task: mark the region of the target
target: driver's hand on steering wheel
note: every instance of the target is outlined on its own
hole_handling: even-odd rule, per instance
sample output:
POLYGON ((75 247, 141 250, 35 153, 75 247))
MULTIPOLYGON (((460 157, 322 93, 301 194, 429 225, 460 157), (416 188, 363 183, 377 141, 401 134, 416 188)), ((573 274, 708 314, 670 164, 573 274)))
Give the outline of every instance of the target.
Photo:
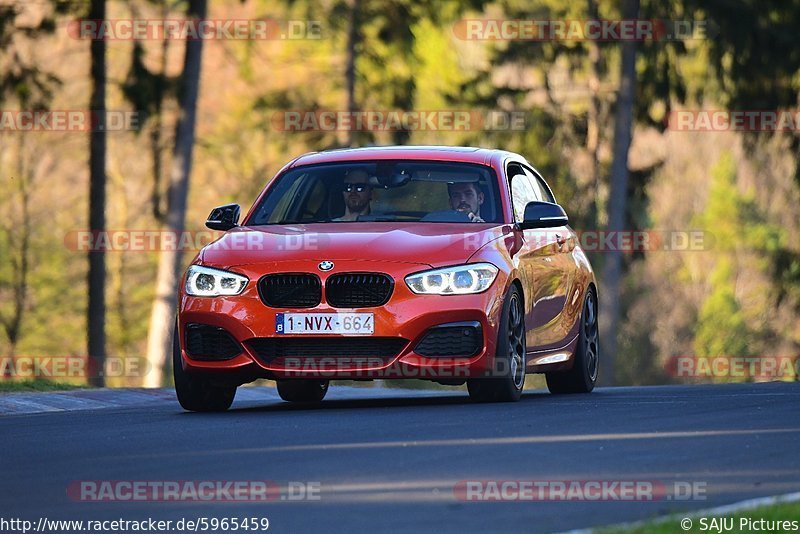
POLYGON ((484 220, 479 216, 470 211, 467 214, 470 219, 471 222, 480 223, 485 223, 485 220, 484 220))

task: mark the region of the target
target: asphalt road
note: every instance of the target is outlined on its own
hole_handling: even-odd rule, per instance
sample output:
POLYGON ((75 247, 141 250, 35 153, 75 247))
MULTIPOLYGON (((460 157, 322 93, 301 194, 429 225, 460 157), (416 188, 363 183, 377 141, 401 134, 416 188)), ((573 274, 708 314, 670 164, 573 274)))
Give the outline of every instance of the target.
POLYGON ((329 400, 317 407, 297 407, 279 401, 268 387, 260 398, 236 401, 232 410, 223 414, 185 414, 172 399, 162 399, 135 406, 0 417, 0 517, 31 519, 158 519, 246 517, 268 517, 271 532, 549 532, 631 521, 668 513, 707 508, 755 497, 787 493, 800 489, 800 384, 771 383, 767 384, 599 389, 586 396, 552 396, 543 391, 528 392, 518 404, 471 404, 463 391, 425 393, 354 388, 330 389, 329 400), (319 488, 319 500, 296 502, 278 499, 268 503, 126 502, 82 502, 66 489, 77 481, 273 481, 283 489, 290 482, 312 483, 307 488, 319 488), (650 502, 601 500, 482 502, 465 501, 453 490, 460 482, 485 480, 560 481, 651 481, 671 489, 674 482, 695 487, 695 495, 689 500, 662 497, 650 502))

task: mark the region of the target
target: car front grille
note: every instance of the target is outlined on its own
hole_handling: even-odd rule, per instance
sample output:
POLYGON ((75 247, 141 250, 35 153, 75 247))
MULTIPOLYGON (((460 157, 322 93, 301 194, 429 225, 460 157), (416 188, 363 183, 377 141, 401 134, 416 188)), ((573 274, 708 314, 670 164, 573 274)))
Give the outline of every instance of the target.
POLYGON ((313 364, 322 368, 335 367, 340 364, 344 366, 351 364, 355 367, 385 365, 398 355, 407 344, 408 340, 396 337, 315 337, 289 338, 277 337, 275 338, 254 338, 245 342, 260 361, 266 364, 282 366, 308 366, 313 364), (287 362, 291 359, 292 363, 287 362))
POLYGON ((325 283, 327 301, 332 307, 344 308, 376 307, 385 304, 389 299, 393 291, 394 281, 390 276, 380 273, 343 273, 330 276, 325 283))
MULTIPOLYGON (((380 306, 389 301, 394 288, 394 280, 386 273, 341 273, 330 276, 325 283, 325 294, 327 302, 330 306, 338 308, 359 308, 380 306)), ((322 292, 321 280, 315 273, 282 273, 266 275, 258 281, 258 292, 263 303, 272 308, 313 308, 320 304, 322 292)))
POLYGON ((185 331, 185 346, 187 354, 193 359, 202 360, 228 360, 242 353, 243 350, 241 346, 225 329, 208 325, 196 324, 187 324, 185 331))
POLYGON ((321 302, 321 281, 317 275, 305 273, 284 273, 267 275, 259 279, 258 289, 261 300, 268 306, 276 308, 313 308, 321 302))

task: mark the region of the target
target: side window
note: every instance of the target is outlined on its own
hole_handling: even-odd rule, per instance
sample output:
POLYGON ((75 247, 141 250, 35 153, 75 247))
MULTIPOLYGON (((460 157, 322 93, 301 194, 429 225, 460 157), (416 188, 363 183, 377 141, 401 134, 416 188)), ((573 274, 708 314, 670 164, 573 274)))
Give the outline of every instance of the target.
MULTIPOLYGON (((304 177, 299 177, 293 181, 289 182, 286 179, 277 185, 281 186, 285 183, 288 187, 280 192, 276 191, 272 194, 277 196, 278 201, 274 208, 270 214, 266 214, 268 223, 275 223, 286 218, 289 209, 292 201, 296 196, 301 185, 304 177)), ((265 210, 268 204, 264 204, 265 210)))
POLYGON ((304 173, 291 182, 285 190, 281 192, 275 207, 268 219, 268 223, 276 223, 287 219, 299 222, 314 220, 315 214, 321 209, 326 197, 325 185, 317 175, 304 173))
POLYGON ((532 201, 538 200, 537 195, 532 183, 518 164, 509 164, 507 173, 510 178, 510 187, 512 204, 516 222, 521 222, 524 218, 524 213, 526 205, 532 201))
POLYGON ((525 170, 526 174, 529 178, 536 189, 539 199, 547 202, 556 203, 554 196, 551 194, 550 190, 542 178, 537 174, 533 172, 526 168, 525 170))

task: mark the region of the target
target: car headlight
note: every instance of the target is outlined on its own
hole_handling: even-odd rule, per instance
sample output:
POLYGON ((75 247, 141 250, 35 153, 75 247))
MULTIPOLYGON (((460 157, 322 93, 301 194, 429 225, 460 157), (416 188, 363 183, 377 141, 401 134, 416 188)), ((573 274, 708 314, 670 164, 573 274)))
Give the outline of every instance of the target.
POLYGON ((243 291, 249 280, 245 276, 221 270, 195 265, 191 265, 188 270, 186 276, 185 289, 188 294, 194 296, 203 296, 207 297, 216 296, 226 296, 237 295, 243 291))
POLYGON ((406 276, 405 281, 412 292, 419 294, 453 295, 462 294, 473 294, 485 291, 493 282, 499 269, 490 263, 476 263, 427 271, 406 276))

